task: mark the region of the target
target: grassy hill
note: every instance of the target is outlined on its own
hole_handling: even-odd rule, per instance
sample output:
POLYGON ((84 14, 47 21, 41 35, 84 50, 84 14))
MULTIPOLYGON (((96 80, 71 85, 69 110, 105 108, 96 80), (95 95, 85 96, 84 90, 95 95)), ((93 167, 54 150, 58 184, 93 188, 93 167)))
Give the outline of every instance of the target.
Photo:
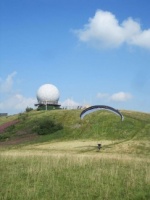
POLYGON ((80 114, 81 110, 54 110, 52 111, 34 111, 13 116, 7 117, 1 117, 1 125, 9 121, 18 119, 19 121, 18 123, 7 128, 4 133, 0 134, 1 141, 8 140, 17 137, 21 137, 25 135, 44 135, 36 138, 40 141, 53 140, 55 139, 60 140, 85 139, 89 139, 98 140, 103 139, 110 140, 125 140, 132 139, 141 140, 146 140, 150 139, 150 114, 143 113, 130 111, 121 111, 125 118, 122 122, 119 117, 116 115, 107 111, 98 111, 86 116, 82 121, 80 118, 80 114))
POLYGON ((60 200, 64 199, 75 200, 105 200, 103 199, 112 200, 145 200, 150 199, 150 194, 149 190, 150 186, 150 114, 130 111, 121 111, 125 118, 122 122, 119 117, 114 114, 107 111, 99 111, 86 116, 84 120, 80 120, 80 114, 81 110, 54 110, 52 111, 33 111, 12 116, 0 118, 0 125, 2 126, 13 121, 14 124, 5 129, 5 131, 0 133, 0 163, 0 186, 1 190, 0 199, 7 200, 12 200, 16 199, 21 200, 31 199, 38 200, 60 200), (98 150, 97 145, 99 143, 103 144, 101 150, 98 150))

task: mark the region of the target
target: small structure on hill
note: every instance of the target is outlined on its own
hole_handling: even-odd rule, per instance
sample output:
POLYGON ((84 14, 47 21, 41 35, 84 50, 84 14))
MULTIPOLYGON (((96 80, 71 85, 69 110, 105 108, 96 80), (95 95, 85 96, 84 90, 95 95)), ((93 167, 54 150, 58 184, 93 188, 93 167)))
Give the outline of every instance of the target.
POLYGON ((60 104, 59 106, 58 102, 60 95, 60 93, 56 86, 55 86, 51 84, 46 84, 42 85, 38 90, 37 93, 36 97, 37 96, 38 103, 34 105, 39 107, 36 109, 38 110, 49 110, 56 109, 60 108, 60 104))
POLYGON ((0 113, 0 117, 7 116, 8 116, 8 113, 0 113))

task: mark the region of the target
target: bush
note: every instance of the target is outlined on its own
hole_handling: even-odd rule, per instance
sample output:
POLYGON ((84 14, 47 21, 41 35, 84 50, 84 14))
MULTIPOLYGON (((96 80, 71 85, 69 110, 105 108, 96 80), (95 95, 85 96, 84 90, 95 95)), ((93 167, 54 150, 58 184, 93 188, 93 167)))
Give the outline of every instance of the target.
POLYGON ((33 132, 35 132, 40 135, 52 134, 53 133, 64 128, 63 127, 60 123, 57 123, 50 119, 43 119, 37 122, 36 123, 36 127, 33 128, 33 132))
POLYGON ((10 134, 6 133, 2 134, 0 134, 0 141, 4 141, 10 138, 10 134))
POLYGON ((20 113, 18 116, 18 120, 23 121, 25 121, 28 117, 28 113, 20 113))
POLYGON ((29 112, 33 110, 33 108, 27 107, 26 110, 26 112, 29 112))
POLYGON ((15 125, 10 125, 12 126, 7 127, 1 135, 0 133, 0 141, 4 141, 11 138, 15 133, 15 125))

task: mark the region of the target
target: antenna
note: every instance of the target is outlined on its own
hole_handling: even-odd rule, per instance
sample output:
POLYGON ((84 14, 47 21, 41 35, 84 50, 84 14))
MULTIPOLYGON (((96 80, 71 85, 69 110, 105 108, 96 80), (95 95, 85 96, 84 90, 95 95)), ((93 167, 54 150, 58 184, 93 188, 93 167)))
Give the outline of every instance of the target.
POLYGON ((46 112, 47 110, 47 99, 46 101, 46 112))

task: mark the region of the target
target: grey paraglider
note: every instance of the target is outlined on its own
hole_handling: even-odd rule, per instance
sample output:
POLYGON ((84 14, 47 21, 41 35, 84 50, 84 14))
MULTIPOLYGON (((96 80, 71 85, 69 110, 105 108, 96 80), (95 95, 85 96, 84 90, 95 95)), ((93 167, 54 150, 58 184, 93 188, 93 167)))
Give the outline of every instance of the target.
POLYGON ((112 112, 120 116, 122 121, 124 120, 124 116, 117 110, 109 106, 103 105, 94 105, 96 106, 92 106, 87 108, 81 112, 80 117, 82 119, 87 115, 93 112, 100 110, 107 110, 112 112))

